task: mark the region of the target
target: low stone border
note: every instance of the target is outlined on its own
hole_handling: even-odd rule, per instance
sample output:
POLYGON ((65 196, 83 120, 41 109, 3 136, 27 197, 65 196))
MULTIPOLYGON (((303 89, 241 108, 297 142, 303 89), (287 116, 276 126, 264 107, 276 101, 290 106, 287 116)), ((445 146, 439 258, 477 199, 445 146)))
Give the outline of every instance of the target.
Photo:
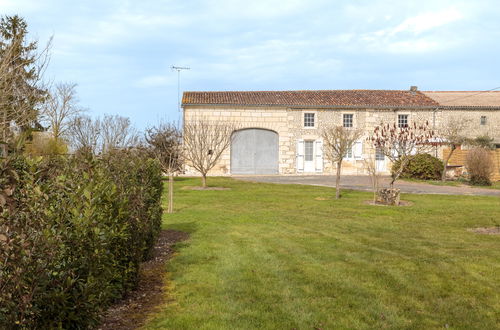
POLYGON ((389 205, 381 203, 377 203, 372 200, 365 200, 363 203, 363 204, 375 206, 379 206, 392 207, 390 206, 397 207, 403 207, 412 206, 413 204, 413 202, 402 200, 399 201, 399 205, 389 205))

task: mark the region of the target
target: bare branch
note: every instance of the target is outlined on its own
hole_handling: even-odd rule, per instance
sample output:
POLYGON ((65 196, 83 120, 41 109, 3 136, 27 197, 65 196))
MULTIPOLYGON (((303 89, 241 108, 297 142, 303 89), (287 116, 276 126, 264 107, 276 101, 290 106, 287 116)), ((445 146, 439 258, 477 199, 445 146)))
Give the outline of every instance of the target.
POLYGON ((188 122, 184 124, 184 135, 185 157, 189 164, 202 174, 203 182, 203 186, 206 187, 206 175, 217 163, 221 157, 224 151, 228 149, 231 143, 231 139, 232 133, 240 127, 235 123, 231 122, 211 121, 205 118, 200 118, 188 122))
POLYGON ((78 105, 78 100, 76 94, 76 84, 72 83, 59 83, 50 92, 46 102, 45 102, 42 113, 42 121, 46 123, 53 138, 59 139, 65 136, 73 120, 79 115, 84 112, 84 109, 78 105))
POLYGON ((336 183, 336 199, 340 198, 340 179, 342 163, 343 159, 347 156, 348 152, 353 149, 353 147, 357 141, 361 138, 362 134, 361 130, 354 129, 341 126, 334 126, 323 129, 322 135, 324 146, 324 152, 325 156, 332 164, 336 164, 337 168, 336 183))
POLYGON ((430 129, 428 121, 423 123, 414 123, 404 127, 400 127, 395 124, 383 124, 376 126, 372 134, 369 138, 374 147, 378 149, 393 163, 401 159, 401 164, 398 170, 392 176, 391 187, 405 169, 411 155, 430 152, 435 144, 435 132, 430 129))

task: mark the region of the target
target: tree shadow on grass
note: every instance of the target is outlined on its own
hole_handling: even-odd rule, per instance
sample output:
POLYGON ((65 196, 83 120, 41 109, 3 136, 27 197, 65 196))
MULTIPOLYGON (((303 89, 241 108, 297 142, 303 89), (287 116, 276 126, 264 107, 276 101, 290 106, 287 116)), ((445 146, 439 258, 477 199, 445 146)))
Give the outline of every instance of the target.
POLYGON ((174 230, 185 232, 191 235, 192 234, 197 231, 198 227, 198 224, 195 222, 183 222, 181 223, 168 224, 165 229, 169 229, 174 230))

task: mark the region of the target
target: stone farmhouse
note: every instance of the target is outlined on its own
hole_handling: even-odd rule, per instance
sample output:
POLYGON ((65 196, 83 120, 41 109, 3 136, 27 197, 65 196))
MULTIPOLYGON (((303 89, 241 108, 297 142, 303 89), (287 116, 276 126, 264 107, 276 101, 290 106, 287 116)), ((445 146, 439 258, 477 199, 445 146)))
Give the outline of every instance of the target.
MULTIPOLYGON (((182 100, 184 123, 201 118, 219 122, 229 121, 238 123, 239 129, 233 133, 233 140, 229 149, 223 155, 219 164, 208 174, 215 175, 283 174, 333 174, 333 166, 323 157, 321 131, 322 127, 329 125, 340 125, 364 130, 364 136, 355 145, 344 161, 343 174, 366 174, 364 159, 371 157, 375 159, 377 167, 381 173, 389 173, 390 165, 384 155, 373 148, 367 138, 376 126, 382 123, 395 123, 399 125, 406 125, 415 122, 427 121, 436 129, 451 117, 470 120, 470 129, 468 133, 471 138, 486 134, 493 138, 497 148, 500 148, 500 92, 448 91, 421 92, 413 85, 409 90, 332 90, 310 91, 261 91, 185 92, 182 100)), ((436 147, 435 155, 441 157, 443 152, 436 147)), ((188 168, 188 174, 193 172, 188 168)))

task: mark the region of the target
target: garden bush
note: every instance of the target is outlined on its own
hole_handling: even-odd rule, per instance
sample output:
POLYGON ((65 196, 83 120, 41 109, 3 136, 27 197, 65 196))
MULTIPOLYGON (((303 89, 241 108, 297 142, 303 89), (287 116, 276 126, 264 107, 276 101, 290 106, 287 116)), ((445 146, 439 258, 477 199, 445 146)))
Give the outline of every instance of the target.
POLYGON ((159 232, 161 223, 161 171, 156 161, 147 159, 140 151, 115 151, 100 158, 84 153, 70 157, 62 156, 39 158, 12 157, 0 162, 0 328, 88 328, 97 325, 102 311, 136 284, 139 265, 150 253, 159 232))
MULTIPOLYGON (((419 154, 415 155, 409 156, 410 159, 406 167, 402 173, 400 178, 409 178, 425 180, 437 180, 441 179, 443 168, 443 162, 439 159, 428 154, 419 154)), ((393 164, 392 169, 392 173, 396 172, 399 168, 401 161, 398 161, 393 164)))
POLYGON ((490 154, 489 150, 481 147, 477 147, 468 151, 465 161, 465 165, 468 173, 469 180, 472 185, 491 185, 491 175, 494 169, 494 165, 493 160, 490 154))

